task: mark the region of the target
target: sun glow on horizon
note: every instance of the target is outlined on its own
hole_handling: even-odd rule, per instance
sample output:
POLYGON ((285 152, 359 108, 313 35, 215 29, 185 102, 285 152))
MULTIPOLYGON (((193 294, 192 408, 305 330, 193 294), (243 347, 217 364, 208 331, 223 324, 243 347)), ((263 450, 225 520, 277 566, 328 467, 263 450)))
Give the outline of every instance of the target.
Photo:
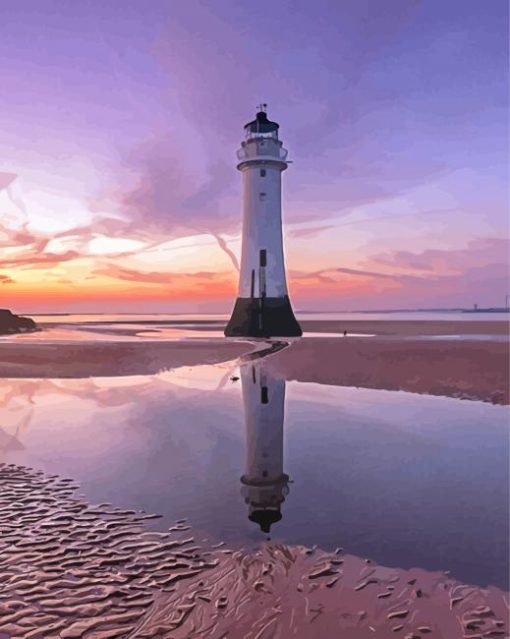
POLYGON ((136 2, 122 13, 110 3, 69 4, 45 15, 32 3, 14 5, 0 39, 0 56, 10 64, 2 86, 3 153, 0 162, 0 305, 20 312, 113 309, 169 310, 178 308, 229 309, 237 294, 241 241, 242 187, 235 154, 255 105, 267 95, 271 116, 280 123, 281 138, 293 161, 283 176, 284 249, 290 292, 295 308, 357 308, 499 306, 509 290, 507 178, 508 100, 506 10, 494 2, 482 12, 456 2, 440 9, 433 3, 405 3, 407 8, 374 6, 368 17, 362 6, 344 0, 318 8, 304 2, 295 13, 277 2, 263 33, 246 25, 260 24, 261 4, 249 3, 233 12, 228 2, 218 0, 213 10, 202 3, 182 3, 176 8, 155 0, 149 12, 136 2))

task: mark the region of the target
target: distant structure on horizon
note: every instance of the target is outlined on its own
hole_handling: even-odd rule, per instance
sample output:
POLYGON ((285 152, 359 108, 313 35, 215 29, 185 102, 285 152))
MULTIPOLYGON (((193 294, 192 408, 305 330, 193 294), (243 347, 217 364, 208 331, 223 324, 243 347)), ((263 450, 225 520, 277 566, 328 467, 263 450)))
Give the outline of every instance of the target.
POLYGON ((243 177, 243 223, 242 252, 239 285, 239 294, 230 320, 225 330, 225 336, 269 337, 274 336, 300 336, 303 332, 293 313, 287 290, 283 246, 281 211, 281 174, 287 167, 287 153, 278 137, 279 124, 268 120, 264 105, 260 106, 255 119, 244 126, 245 138, 237 154, 239 162, 237 166, 243 177))

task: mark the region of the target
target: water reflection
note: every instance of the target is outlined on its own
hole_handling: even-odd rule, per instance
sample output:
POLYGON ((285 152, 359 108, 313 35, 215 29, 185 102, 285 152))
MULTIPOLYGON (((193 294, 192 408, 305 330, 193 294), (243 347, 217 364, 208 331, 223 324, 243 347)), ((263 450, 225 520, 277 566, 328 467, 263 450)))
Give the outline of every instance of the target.
POLYGON ((19 434, 20 426, 18 425, 15 430, 14 434, 11 434, 4 429, 0 427, 0 453, 4 454, 13 451, 19 451, 24 449, 23 445, 18 438, 19 434))
POLYGON ((164 515, 154 525, 165 531, 179 518, 186 518, 208 539, 241 546, 258 541, 269 532, 285 543, 320 547, 331 550, 340 544, 350 552, 386 566, 417 567, 430 570, 447 569, 464 582, 508 586, 508 428, 506 407, 412 394, 283 381, 272 372, 277 360, 271 356, 243 364, 239 373, 235 360, 212 366, 185 366, 153 375, 78 379, 1 380, 0 387, 0 462, 18 464, 76 479, 90 503, 107 503, 164 515))
POLYGON ((261 359, 256 363, 245 364, 241 368, 242 389, 246 435, 246 453, 245 472, 241 478, 242 486, 241 493, 248 507, 248 518, 258 524, 263 532, 270 532, 271 525, 282 519, 281 506, 289 492, 288 485, 289 477, 283 470, 283 441, 285 386, 285 380, 277 377, 268 368, 261 359))

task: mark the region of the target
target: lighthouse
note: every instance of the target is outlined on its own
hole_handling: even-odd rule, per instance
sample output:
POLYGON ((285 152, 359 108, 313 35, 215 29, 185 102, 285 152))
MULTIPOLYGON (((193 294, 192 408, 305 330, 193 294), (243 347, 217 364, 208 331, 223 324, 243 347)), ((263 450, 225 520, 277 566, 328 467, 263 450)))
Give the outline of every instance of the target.
POLYGON ((225 330, 225 336, 261 337, 284 336, 300 336, 302 332, 293 312, 287 290, 283 245, 281 210, 281 187, 282 173, 288 167, 287 152, 278 136, 279 124, 268 119, 265 105, 261 105, 254 120, 244 126, 245 138, 237 154, 238 160, 237 168, 242 173, 243 189, 243 222, 242 251, 238 295, 231 318, 225 330))
POLYGON ((241 493, 248 507, 248 518, 258 524, 263 532, 270 532, 271 525, 282 519, 281 506, 288 492, 288 475, 283 472, 283 443, 285 380, 275 377, 271 372, 266 370, 262 361, 256 364, 252 363, 243 365, 241 369, 241 378, 246 430, 246 456, 245 473, 241 478, 242 487, 241 493))

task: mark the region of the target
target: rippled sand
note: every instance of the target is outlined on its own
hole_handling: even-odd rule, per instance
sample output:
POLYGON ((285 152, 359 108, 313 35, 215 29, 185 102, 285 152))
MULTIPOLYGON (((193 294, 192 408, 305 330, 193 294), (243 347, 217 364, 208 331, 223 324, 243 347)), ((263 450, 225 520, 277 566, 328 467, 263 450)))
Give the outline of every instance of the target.
POLYGON ((0 639, 49 637, 98 639, 148 637, 186 638, 190 637, 265 639, 272 637, 405 637, 486 638, 507 636, 508 601, 499 589, 463 585, 443 573, 382 567, 338 549, 335 553, 268 542, 257 550, 204 549, 196 545, 188 525, 182 520, 166 533, 147 530, 146 520, 155 517, 105 504, 91 505, 75 495, 76 487, 72 480, 51 476, 20 466, 0 464, 0 639))

